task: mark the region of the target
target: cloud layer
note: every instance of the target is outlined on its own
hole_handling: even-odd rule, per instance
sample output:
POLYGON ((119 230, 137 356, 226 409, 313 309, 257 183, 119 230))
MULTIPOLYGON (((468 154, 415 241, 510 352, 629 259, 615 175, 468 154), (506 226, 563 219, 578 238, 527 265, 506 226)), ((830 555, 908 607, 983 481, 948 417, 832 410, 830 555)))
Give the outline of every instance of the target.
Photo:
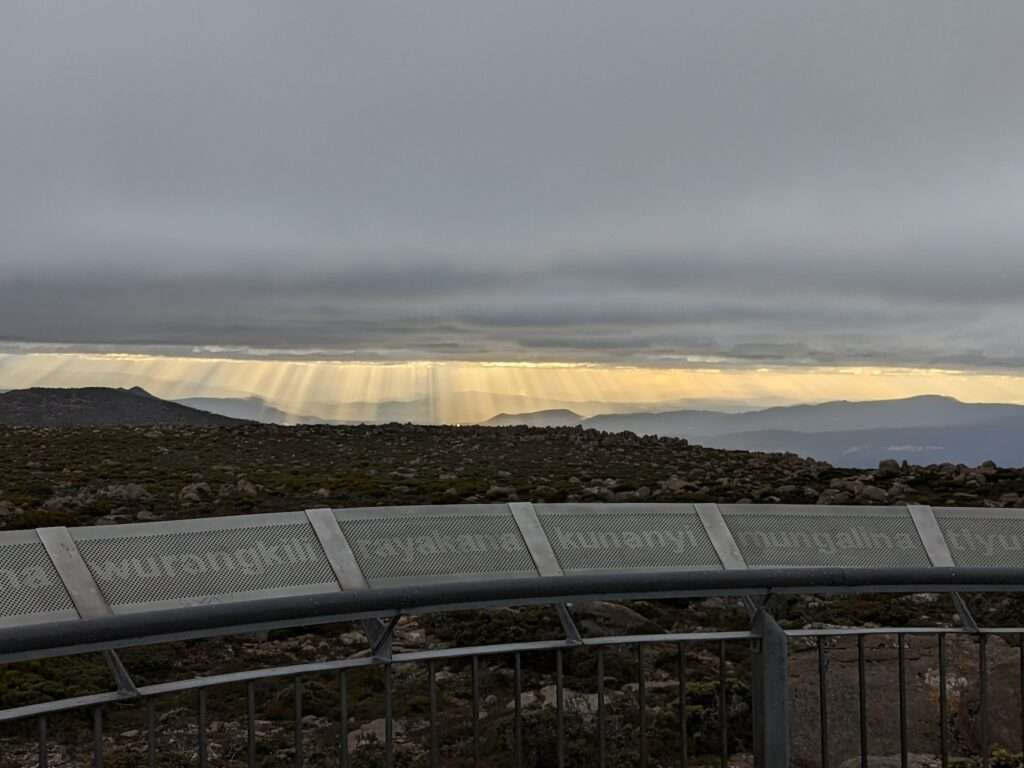
POLYGON ((438 3, 86 2, 70 6, 14 1, 0 11, 0 340, 152 348, 162 345, 297 349, 340 359, 562 360, 673 366, 712 359, 730 364, 858 364, 1014 369, 1024 363, 1024 139, 1024 101, 1016 96, 1024 61, 1024 6, 1017 2, 738 2, 438 3))

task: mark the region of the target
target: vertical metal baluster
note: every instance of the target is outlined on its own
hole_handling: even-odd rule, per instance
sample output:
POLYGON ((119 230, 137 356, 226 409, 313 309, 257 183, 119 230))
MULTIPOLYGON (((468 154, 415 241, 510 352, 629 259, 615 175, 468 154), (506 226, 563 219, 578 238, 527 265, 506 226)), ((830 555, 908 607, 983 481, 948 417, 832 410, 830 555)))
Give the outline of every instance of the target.
POLYGON ((522 734, 521 711, 521 694, 522 690, 521 667, 521 657, 519 651, 514 654, 514 750, 515 765, 519 768, 522 768, 522 734))
POLYGON ((348 696, 347 673, 345 670, 341 670, 339 674, 340 706, 340 743, 339 747, 340 753, 340 768, 349 768, 348 722, 349 717, 348 708, 348 696))
POLYGON ((860 759, 861 768, 868 768, 867 714, 866 675, 864 635, 857 635, 858 663, 858 682, 859 716, 860 759))
POLYGON ((38 756, 39 760, 39 768, 48 768, 47 724, 45 715, 41 715, 38 719, 38 734, 39 752, 38 756))
POLYGON ((439 768, 439 757, 437 723, 437 692, 435 662, 432 658, 428 663, 429 693, 430 721, 430 752, 431 756, 430 761, 431 768, 439 768))
POLYGON ((104 762, 103 725, 102 707, 96 706, 93 711, 94 762, 94 768, 103 768, 104 762))
POLYGON ((901 768, 908 768, 907 708, 905 668, 904 635, 901 633, 897 635, 898 647, 898 687, 899 709, 899 735, 901 768))
POLYGON ((206 688, 199 688, 197 692, 197 748, 200 768, 207 768, 208 764, 206 734, 206 688))
POLYGON ((640 739, 640 768, 646 768, 647 762, 646 713, 645 702, 646 692, 644 662, 644 646, 641 644, 637 644, 638 692, 638 704, 640 739))
POLYGON ((303 749, 303 730, 302 726, 303 710, 303 685, 300 677, 296 676, 294 679, 294 689, 295 727, 294 734, 295 764, 297 768, 302 768, 304 760, 303 749))
POLYGON ((563 703, 564 690, 563 689, 563 651, 557 648, 556 653, 556 730, 557 752, 557 764, 558 768, 564 768, 565 762, 564 710, 563 703))
POLYGON ((680 768, 688 768, 688 739, 686 705, 687 691, 687 677, 686 656, 684 643, 680 642, 678 646, 677 663, 677 676, 679 688, 679 711, 680 733, 680 768))
POLYGON ((726 645, 723 639, 719 644, 719 688, 720 710, 720 746, 721 752, 720 763, 722 768, 727 768, 729 755, 728 744, 728 699, 726 665, 726 645))
POLYGON ((392 664, 388 662, 385 666, 385 768, 392 768, 394 747, 393 740, 393 712, 392 689, 393 682, 392 675, 392 664))
POLYGON ((987 647, 988 635, 981 634, 978 639, 980 690, 980 709, 982 753, 982 768, 990 768, 990 732, 988 698, 988 670, 987 647))
POLYGON ((820 740, 820 763, 823 768, 828 768, 829 764, 828 701, 827 670, 827 652, 823 636, 819 635, 817 639, 818 668, 819 678, 819 718, 820 740))
POLYGON ((606 768, 606 730, 604 684, 604 647, 597 647, 597 682, 598 726, 598 764, 599 768, 606 768))
POLYGON ((146 703, 147 752, 149 768, 155 768, 156 764, 156 753, 157 749, 156 740, 156 730, 155 703, 152 699, 148 699, 146 703))
POLYGON ((942 768, 948 768, 949 757, 947 723, 948 713, 947 690, 947 673, 946 640, 945 634, 939 633, 938 639, 939 682, 940 736, 940 758, 942 768))
POLYGON ((256 748, 255 729, 256 725, 255 704, 255 682, 249 681, 246 686, 247 702, 247 746, 248 768, 256 768, 256 748))
POLYGON ((480 702, 479 679, 479 657, 474 655, 471 660, 472 699, 473 713, 473 762, 474 768, 479 768, 480 764, 480 702))

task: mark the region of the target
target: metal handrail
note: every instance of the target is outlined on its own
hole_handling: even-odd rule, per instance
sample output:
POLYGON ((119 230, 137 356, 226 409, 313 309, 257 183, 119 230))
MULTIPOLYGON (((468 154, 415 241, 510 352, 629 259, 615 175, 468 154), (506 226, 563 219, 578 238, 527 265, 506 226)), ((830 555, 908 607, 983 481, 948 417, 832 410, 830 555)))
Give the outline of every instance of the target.
MULTIPOLYGON (((148 557, 145 576, 139 550, 121 565, 89 552, 88 541, 229 530, 240 525, 236 517, 79 529, 49 528, 0 534, 0 545, 34 545, 35 565, 21 572, 13 559, 2 575, 19 594, 12 615, 0 616, 0 663, 101 652, 115 678, 116 690, 0 710, 0 724, 32 718, 38 721, 39 766, 47 768, 48 717, 92 710, 94 766, 104 764, 103 709, 115 703, 146 710, 146 758, 155 768, 158 750, 154 705, 165 697, 192 691, 196 696, 196 754, 202 767, 208 763, 206 691, 220 686, 245 685, 247 702, 248 765, 256 768, 255 687, 259 681, 291 680, 295 698, 294 765, 303 766, 302 677, 327 674, 338 676, 340 743, 347 744, 347 673, 377 667, 384 672, 385 766, 394 756, 393 670, 397 664, 426 668, 430 691, 430 766, 439 768, 436 665, 464 659, 472 666, 473 755, 479 765, 479 659, 496 654, 514 657, 514 762, 522 765, 522 656, 551 654, 555 657, 559 766, 565 757, 563 661, 576 649, 590 649, 597 661, 597 766, 606 766, 603 652, 635 646, 641 765, 645 762, 644 652, 653 645, 677 645, 681 764, 686 767, 686 646, 717 644, 717 748, 725 765, 729 756, 726 642, 747 648, 750 663, 751 749, 760 768, 789 766, 788 642, 817 642, 822 766, 829 765, 828 668, 829 643, 846 635, 857 642, 860 751, 863 766, 868 758, 865 636, 894 634, 898 655, 900 750, 904 764, 908 754, 905 640, 933 634, 938 644, 943 765, 948 757, 945 640, 970 637, 978 646, 983 767, 989 757, 988 639, 1015 634, 1020 644, 1020 688, 1024 692, 1024 628, 979 627, 959 592, 1024 592, 1024 567, 955 567, 955 562, 1018 564, 1020 544, 1016 533, 980 536, 981 518, 1024 520, 1022 510, 958 510, 965 528, 943 528, 944 517, 923 505, 887 509, 882 515, 899 522, 909 543, 919 538, 920 548, 884 546, 885 552, 822 561, 823 550, 800 553, 797 539, 769 540, 768 516, 761 532, 729 527, 737 511, 712 504, 672 505, 673 514, 689 515, 716 557, 672 557, 670 562, 619 552, 580 561, 569 556, 587 543, 576 544, 556 529, 550 540, 541 518, 558 520, 567 510, 513 503, 474 511, 519 533, 517 562, 496 562, 491 569, 427 558, 406 569, 396 567, 394 547, 374 550, 349 527, 381 516, 400 521, 430 513, 430 508, 347 510, 318 509, 247 517, 241 524, 249 532, 273 525, 299 526, 305 539, 262 539, 249 550, 168 548, 160 573, 148 557), (231 672, 136 686, 117 654, 118 648, 360 620, 369 646, 356 655, 231 672), (951 593, 959 625, 928 627, 833 627, 784 630, 768 612, 768 598, 774 594, 951 593), (630 600, 713 596, 737 598, 750 613, 750 627, 737 631, 698 631, 585 637, 576 627, 570 606, 592 600, 630 600), (391 648, 399 617, 442 612, 528 605, 555 605, 565 635, 561 638, 465 647, 391 648), (200 555, 219 556, 209 562, 214 571, 317 563, 317 575, 297 579, 283 569, 254 584, 230 580, 187 593, 136 588, 131 576, 177 578, 200 555), (793 566, 801 563, 843 562, 840 568, 793 566), (898 567, 905 562, 929 562, 931 567, 898 567), (45 595, 30 592, 42 584, 50 589, 45 595), (554 543, 573 551, 556 554, 554 543)), ((854 521, 847 524, 852 543, 862 548, 874 535, 854 521)), ((453 550, 437 531, 438 541, 424 556, 453 550)), ((457 523, 463 515, 443 506, 438 514, 457 523)), ((606 522, 614 510, 601 508, 593 513, 606 522)), ((663 548, 666 541, 657 537, 646 545, 663 548)), ((609 533, 612 548, 627 546, 609 533)), ((774 505, 757 511, 786 512, 774 505)), ((338 751, 345 766, 347 745, 338 751)), ((1024 735, 1024 695, 1020 719, 1024 735)))
POLYGON ((775 593, 1018 591, 1024 591, 1024 568, 893 568, 885 569, 803 568, 700 572, 639 572, 562 576, 542 579, 511 578, 462 583, 450 582, 287 597, 144 612, 0 629, 0 662, 4 662, 278 628, 474 608, 603 600, 716 596, 769 595, 775 593))
MULTIPOLYGON (((725 642, 749 641, 751 665, 752 746, 757 766, 783 768, 790 766, 787 638, 817 639, 820 683, 822 765, 827 765, 829 747, 827 703, 827 638, 836 635, 856 636, 858 651, 861 757, 867 759, 865 707, 864 635, 895 634, 899 653, 900 752, 907 756, 904 651, 904 635, 933 635, 938 637, 941 685, 945 687, 945 637, 953 634, 977 636, 983 709, 988 710, 986 642, 989 634, 1021 634, 1024 629, 961 627, 880 627, 783 630, 764 609, 772 594, 995 591, 1024 591, 1024 568, 929 568, 869 569, 843 568, 806 568, 620 573, 430 583, 149 611, 0 629, 0 662, 91 652, 189 638, 218 636, 275 627, 305 626, 363 619, 389 619, 389 631, 399 616, 465 609, 538 604, 562 604, 592 600, 629 600, 680 597, 745 596, 754 612, 749 630, 709 631, 529 641, 470 647, 429 649, 351 657, 232 672, 15 707, 0 711, 0 724, 32 718, 38 719, 40 766, 47 765, 47 719, 74 710, 92 710, 96 765, 103 765, 103 708, 110 704, 135 702, 147 710, 147 757, 154 766, 157 752, 153 702, 161 697, 192 691, 198 695, 197 753, 203 766, 206 756, 205 692, 217 686, 245 684, 248 698, 248 764, 255 767, 254 684, 266 680, 293 679, 296 700, 295 765, 303 765, 301 677, 332 672, 340 675, 342 711, 346 712, 345 673, 380 666, 387 672, 385 753, 388 765, 393 754, 391 671, 396 664, 428 665, 431 696, 437 695, 434 662, 468 658, 476 671, 478 658, 493 654, 511 654, 515 659, 516 691, 521 685, 520 654, 555 653, 560 671, 563 655, 576 647, 592 647, 598 655, 599 697, 603 678, 600 654, 607 648, 635 646, 643 686, 643 648, 651 644, 679 644, 681 660, 684 644, 713 642, 718 645, 719 752, 727 758, 725 642)), ((559 751, 564 754, 564 688, 559 671, 559 751)), ((605 716, 599 715, 597 729, 604 766, 605 716)), ((516 705, 516 755, 521 756, 521 713, 516 705)), ((641 751, 645 749, 643 691, 640 687, 641 751)), ((987 715, 983 714, 982 756, 988 757, 987 715)), ((432 745, 436 740, 437 714, 433 708, 430 720, 432 745)), ((680 702, 686 702, 685 681, 680 672, 680 702)), ((940 700, 940 718, 945 722, 948 704, 940 700)), ((474 751, 479 750, 479 732, 474 729, 474 751)), ((479 692, 474 683, 474 707, 479 707, 479 692)), ((948 747, 943 730, 942 755, 947 757, 948 747)), ((434 745, 431 766, 440 766, 434 745)), ((342 720, 342 744, 348 725, 342 720)))

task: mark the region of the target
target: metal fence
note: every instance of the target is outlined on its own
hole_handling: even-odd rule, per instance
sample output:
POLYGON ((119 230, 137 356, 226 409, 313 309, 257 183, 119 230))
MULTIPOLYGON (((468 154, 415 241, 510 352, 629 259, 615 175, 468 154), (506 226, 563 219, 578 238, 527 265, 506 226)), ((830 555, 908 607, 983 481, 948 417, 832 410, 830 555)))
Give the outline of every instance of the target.
POLYGON ((91 764, 105 765, 105 707, 139 706, 144 716, 145 746, 138 763, 158 766, 169 751, 160 741, 157 706, 166 699, 194 694, 195 743, 172 748, 202 766, 210 764, 209 695, 223 688, 245 686, 245 745, 236 759, 249 766, 269 765, 261 751, 256 714, 260 689, 271 681, 289 686, 294 716, 289 763, 307 766, 304 681, 333 676, 335 764, 352 767, 359 754, 349 749, 350 675, 369 670, 380 672, 383 728, 380 759, 389 768, 396 764, 396 674, 414 668, 427 694, 419 765, 488 765, 497 760, 493 742, 484 753, 481 729, 481 666, 494 656, 507 659, 511 673, 506 765, 565 765, 581 759, 600 766, 624 764, 608 741, 623 712, 610 713, 605 662, 628 652, 635 681, 631 764, 646 766, 706 764, 710 736, 722 767, 740 746, 762 767, 791 765, 790 671, 794 643, 817 653, 817 729, 821 746, 811 764, 830 765, 837 736, 856 732, 862 766, 874 749, 869 714, 875 703, 866 679, 866 641, 881 636, 895 639, 897 660, 884 696, 895 696, 899 760, 908 766, 913 734, 908 731, 907 647, 934 641, 938 662, 935 754, 948 766, 951 752, 948 645, 951 638, 976 644, 976 680, 961 681, 979 691, 977 757, 984 767, 991 761, 990 725, 993 706, 989 668, 989 643, 998 637, 1019 645, 1018 689, 1022 741, 1024 730, 1024 628, 979 628, 958 593, 1024 590, 1024 562, 1019 562, 1024 518, 1018 511, 686 505, 516 505, 328 511, 137 525, 14 532, 0 535, 0 663, 102 652, 114 675, 117 690, 1 710, 0 724, 28 738, 25 723, 32 722, 39 766, 50 764, 51 722, 70 713, 91 713, 91 764), (350 621, 361 623, 368 641, 365 655, 136 686, 117 651, 135 646, 350 621), (782 629, 769 612, 777 594, 952 593, 960 616, 959 626, 782 629), (750 616, 747 630, 582 637, 574 622, 572 605, 595 600, 655 600, 711 596, 738 598, 750 616), (392 652, 392 635, 400 618, 460 610, 555 605, 565 634, 559 639, 392 652), (536 737, 523 712, 524 674, 541 659, 553 678, 553 754, 539 759, 527 748, 536 737), (462 664, 470 679, 467 754, 455 756, 444 748, 451 723, 439 701, 438 665, 462 664), (835 642, 856 643, 856 705, 840 713, 831 710, 829 655, 835 642), (583 654, 592 654, 594 711, 581 725, 566 705, 567 667, 583 654), (674 658, 669 681, 675 709, 671 755, 666 757, 664 712, 652 723, 650 660, 674 658), (702 755, 691 755, 688 708, 695 695, 710 698, 702 755), (749 733, 729 734, 731 686, 740 688, 750 708, 749 733), (717 658, 697 682, 690 662, 697 647, 717 658), (656 724, 660 752, 650 752, 656 724))

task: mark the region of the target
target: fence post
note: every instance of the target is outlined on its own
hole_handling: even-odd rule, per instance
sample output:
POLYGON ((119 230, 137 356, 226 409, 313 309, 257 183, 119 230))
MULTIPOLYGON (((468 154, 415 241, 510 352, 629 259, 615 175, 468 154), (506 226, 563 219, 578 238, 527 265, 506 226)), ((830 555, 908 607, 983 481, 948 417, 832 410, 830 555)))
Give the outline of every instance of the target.
POLYGON ((788 653, 786 634, 770 614, 761 607, 754 616, 752 629, 756 635, 752 657, 753 676, 752 685, 752 700, 755 767, 760 768, 790 768, 789 740, 788 653))

